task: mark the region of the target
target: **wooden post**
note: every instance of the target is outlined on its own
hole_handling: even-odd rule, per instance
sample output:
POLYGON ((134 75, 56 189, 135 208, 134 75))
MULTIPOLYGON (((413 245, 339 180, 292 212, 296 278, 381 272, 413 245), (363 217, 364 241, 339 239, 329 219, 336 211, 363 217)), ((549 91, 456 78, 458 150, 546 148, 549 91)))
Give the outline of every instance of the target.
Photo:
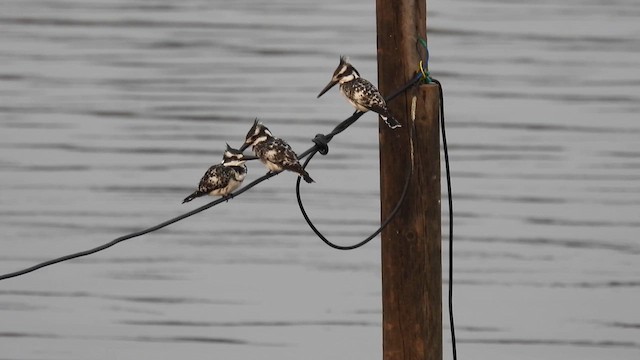
MULTIPOLYGON (((410 132, 412 99, 416 96, 416 130, 414 148, 414 169, 407 195, 402 206, 392 222, 382 231, 383 356, 383 360, 399 360, 416 359, 442 360, 442 288, 440 212, 440 156, 438 110, 439 100, 437 86, 432 84, 412 88, 389 103, 390 110, 401 123, 403 127, 393 130, 380 121, 380 174, 382 220, 386 219, 400 197, 411 161, 411 149, 410 132)), ((377 0, 378 83, 382 95, 388 95, 400 88, 413 77, 418 68, 421 48, 416 46, 418 36, 426 39, 426 0, 377 0)))

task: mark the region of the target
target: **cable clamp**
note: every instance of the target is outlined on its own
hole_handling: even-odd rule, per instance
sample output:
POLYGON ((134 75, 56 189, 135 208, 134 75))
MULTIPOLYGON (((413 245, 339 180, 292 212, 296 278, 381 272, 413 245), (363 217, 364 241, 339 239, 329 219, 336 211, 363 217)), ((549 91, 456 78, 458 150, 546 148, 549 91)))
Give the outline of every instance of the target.
POLYGON ((315 138, 311 140, 314 142, 319 153, 323 155, 327 155, 329 151, 328 142, 329 144, 330 138, 323 134, 316 134, 315 138))

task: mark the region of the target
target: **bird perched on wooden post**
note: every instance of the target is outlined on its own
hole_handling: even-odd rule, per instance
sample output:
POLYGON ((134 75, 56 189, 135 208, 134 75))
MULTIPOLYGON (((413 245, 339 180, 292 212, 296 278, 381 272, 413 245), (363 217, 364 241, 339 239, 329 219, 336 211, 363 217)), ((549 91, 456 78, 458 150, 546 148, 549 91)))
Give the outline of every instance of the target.
POLYGON ((231 193, 239 187, 243 181, 247 173, 247 168, 245 164, 247 160, 255 159, 257 157, 245 157, 242 151, 232 148, 227 143, 227 147, 224 152, 222 162, 210 167, 201 179, 197 190, 183 200, 183 204, 197 198, 206 195, 232 197, 231 193))
POLYGON ((349 59, 345 56, 341 56, 339 65, 334 72, 332 78, 325 88, 319 93, 318 98, 338 83, 340 84, 340 91, 356 109, 356 111, 365 112, 369 110, 376 112, 392 130, 402 126, 390 113, 384 98, 376 87, 369 81, 361 77, 357 70, 349 63, 349 59))
POLYGON ((297 173, 308 183, 315 182, 301 165, 297 156, 288 143, 281 139, 273 136, 269 129, 256 119, 246 136, 245 143, 241 146, 240 151, 242 151, 251 145, 255 154, 265 165, 270 172, 280 172, 284 170, 292 171, 297 173))

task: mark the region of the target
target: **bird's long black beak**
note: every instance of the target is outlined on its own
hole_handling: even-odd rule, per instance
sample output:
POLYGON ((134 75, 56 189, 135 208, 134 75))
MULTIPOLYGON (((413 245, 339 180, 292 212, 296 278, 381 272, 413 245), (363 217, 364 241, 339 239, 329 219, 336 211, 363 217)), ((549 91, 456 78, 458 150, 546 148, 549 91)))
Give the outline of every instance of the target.
POLYGON ((238 149, 240 152, 244 152, 244 150, 248 147, 249 147, 250 144, 246 143, 245 143, 238 149))
POLYGON ((331 80, 327 85, 317 96, 317 98, 321 97, 321 96, 338 83, 336 82, 338 81, 331 80))
POLYGON ((243 160, 248 160, 246 161, 255 160, 259 159, 259 157, 252 155, 244 155, 243 158, 243 160))

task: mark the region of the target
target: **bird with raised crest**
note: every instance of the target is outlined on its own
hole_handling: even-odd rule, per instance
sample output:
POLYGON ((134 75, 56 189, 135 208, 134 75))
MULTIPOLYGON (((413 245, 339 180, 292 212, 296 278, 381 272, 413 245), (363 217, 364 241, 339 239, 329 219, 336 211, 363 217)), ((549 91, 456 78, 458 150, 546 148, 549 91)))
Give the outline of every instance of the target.
POLYGON ((318 98, 334 86, 339 83, 340 91, 356 109, 356 112, 365 112, 370 110, 377 113, 392 130, 402 126, 390 113, 384 98, 376 87, 369 81, 361 77, 357 70, 349 63, 349 59, 345 56, 341 56, 339 65, 334 72, 330 81, 324 89, 319 93, 318 98))
POLYGON ((197 190, 184 199, 183 204, 196 198, 207 195, 216 196, 232 197, 231 193, 239 187, 243 181, 247 173, 246 161, 257 157, 247 157, 239 150, 232 148, 227 143, 227 147, 224 152, 222 162, 212 166, 208 169, 200 181, 197 190))
POLYGON ((246 136, 245 142, 239 150, 242 151, 251 145, 255 154, 265 165, 270 172, 280 172, 284 170, 292 171, 297 173, 308 183, 315 182, 301 165, 297 156, 288 143, 281 139, 273 136, 269 129, 256 119, 246 136))

